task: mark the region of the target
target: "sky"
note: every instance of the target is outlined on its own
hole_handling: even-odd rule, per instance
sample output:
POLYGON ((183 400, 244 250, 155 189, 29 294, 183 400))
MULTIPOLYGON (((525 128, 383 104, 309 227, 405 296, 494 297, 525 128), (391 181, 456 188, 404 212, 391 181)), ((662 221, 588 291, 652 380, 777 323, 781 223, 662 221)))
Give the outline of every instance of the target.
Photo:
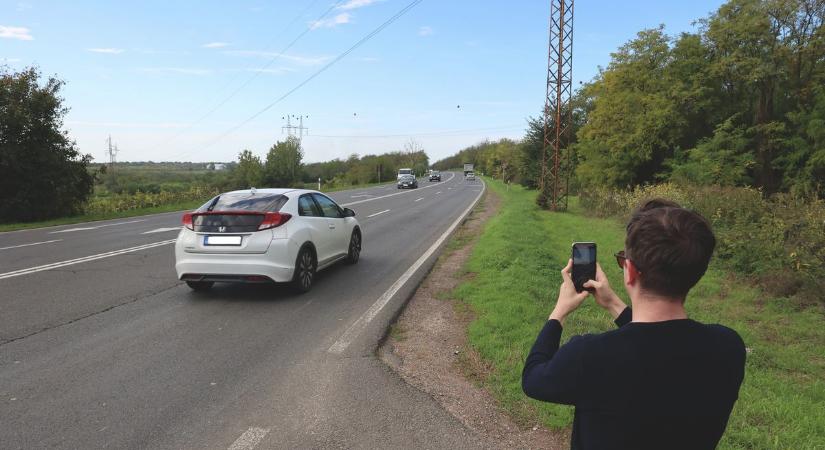
MULTIPOLYGON (((245 148, 264 158, 270 145, 287 137, 285 116, 305 116, 304 161, 313 162, 400 150, 413 138, 426 151, 432 162, 486 139, 523 137, 527 117, 541 113, 546 89, 549 0, 423 0, 350 52, 346 52, 410 4, 412 0, 331 0, 139 1, 135 2, 0 0, 0 63, 13 72, 34 65, 46 76, 56 76, 66 82, 61 94, 70 110, 63 123, 81 152, 93 155, 95 163, 108 161, 107 136, 118 145, 118 161, 232 161, 245 148)), ((610 60, 610 53, 644 29, 664 24, 669 35, 696 30, 694 22, 719 8, 720 0, 669 1, 645 0, 624 2, 578 0, 574 8, 573 86, 592 79, 610 60)))

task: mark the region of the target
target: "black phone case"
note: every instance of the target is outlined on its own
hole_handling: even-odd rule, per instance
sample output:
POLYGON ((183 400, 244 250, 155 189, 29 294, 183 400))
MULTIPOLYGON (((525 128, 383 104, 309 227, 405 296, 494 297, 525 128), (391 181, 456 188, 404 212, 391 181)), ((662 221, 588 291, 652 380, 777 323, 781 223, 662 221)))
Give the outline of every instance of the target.
MULTIPOLYGON (((576 265, 574 262, 572 270, 572 277, 576 291, 579 292, 586 290, 583 285, 587 280, 595 279, 596 275, 596 264, 595 260, 592 264, 582 265, 583 264, 576 265)), ((571 249, 571 258, 573 258, 573 249, 571 249)))

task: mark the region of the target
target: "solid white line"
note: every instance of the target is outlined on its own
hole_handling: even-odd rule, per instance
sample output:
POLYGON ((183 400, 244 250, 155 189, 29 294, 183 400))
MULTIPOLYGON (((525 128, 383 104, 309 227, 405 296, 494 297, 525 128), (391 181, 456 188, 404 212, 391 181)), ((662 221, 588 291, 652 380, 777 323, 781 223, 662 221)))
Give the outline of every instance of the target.
POLYGON ((141 233, 141 235, 158 233, 172 231, 177 231, 181 229, 180 225, 177 227, 171 227, 159 228, 141 233))
POLYGON ((175 242, 175 239, 171 239, 119 250, 112 251, 94 255, 33 267, 0 274, 0 280, 29 274, 63 267, 125 254, 169 244, 175 242))
MULTIPOLYGON (((431 185, 427 186, 413 190, 407 190, 400 192, 395 193, 363 200, 348 203, 338 204, 343 207, 344 207, 376 200, 404 194, 412 193, 422 189, 432 188, 439 185, 431 185)), ((455 173, 451 173, 452 177, 444 182, 449 181, 455 177, 455 173)))
POLYGON ((424 199, 423 197, 421 198, 419 198, 414 201, 415 202, 417 202, 424 199))
POLYGON ((62 241, 62 239, 57 239, 53 240, 45 241, 19 245, 3 247, 0 247, 0 250, 4 250, 18 248, 32 246, 50 243, 62 241))
POLYGON ((370 218, 378 215, 383 214, 390 211, 389 209, 375 213, 371 215, 368 215, 367 218, 370 218))
POLYGON ((453 232, 476 205, 483 194, 482 191, 470 205, 452 224, 426 252, 402 274, 400 278, 393 283, 373 304, 362 316, 358 318, 328 350, 328 352, 336 354, 341 354, 389 302, 395 295, 409 280, 421 266, 425 263, 453 232))
POLYGON ((231 445, 227 450, 250 450, 256 447, 265 436, 269 433, 270 429, 266 429, 251 427, 246 431, 237 439, 231 445))

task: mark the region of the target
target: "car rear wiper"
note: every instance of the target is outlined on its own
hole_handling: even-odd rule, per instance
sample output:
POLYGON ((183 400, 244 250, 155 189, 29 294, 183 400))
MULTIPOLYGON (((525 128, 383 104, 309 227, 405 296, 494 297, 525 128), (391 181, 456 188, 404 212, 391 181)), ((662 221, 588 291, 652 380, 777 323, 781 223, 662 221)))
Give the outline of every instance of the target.
POLYGON ((216 205, 219 200, 221 196, 220 195, 213 199, 213 200, 207 208, 207 212, 211 212, 216 205))

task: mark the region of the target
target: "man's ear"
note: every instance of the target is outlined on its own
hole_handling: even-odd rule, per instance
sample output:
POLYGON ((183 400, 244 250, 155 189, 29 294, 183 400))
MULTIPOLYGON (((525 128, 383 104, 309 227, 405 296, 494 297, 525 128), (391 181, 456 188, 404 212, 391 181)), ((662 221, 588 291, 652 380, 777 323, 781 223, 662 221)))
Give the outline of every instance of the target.
POLYGON ((625 265, 626 263, 625 272, 625 281, 626 285, 631 286, 639 282, 639 277, 641 273, 636 267, 634 263, 630 260, 626 260, 625 265))

